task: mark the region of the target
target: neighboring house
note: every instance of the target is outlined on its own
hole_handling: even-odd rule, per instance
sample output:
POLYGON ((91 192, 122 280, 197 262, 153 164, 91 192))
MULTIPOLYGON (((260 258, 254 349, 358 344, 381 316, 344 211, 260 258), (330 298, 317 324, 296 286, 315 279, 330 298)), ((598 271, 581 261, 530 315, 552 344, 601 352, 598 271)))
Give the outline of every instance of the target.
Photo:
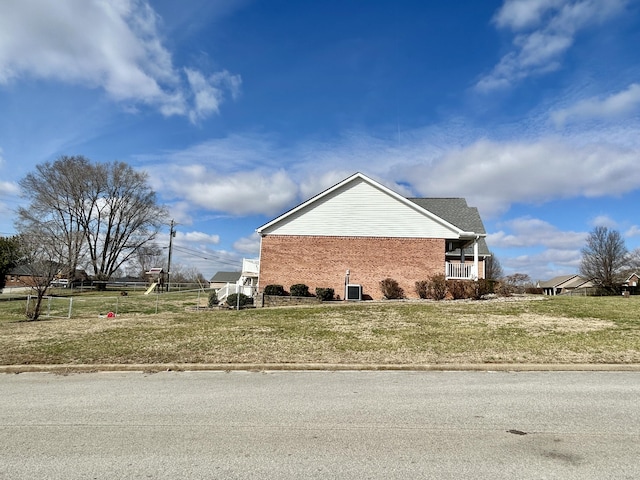
POLYGON ((629 292, 629 294, 634 295, 638 294, 638 287, 640 284, 640 275, 635 272, 630 275, 627 278, 622 284, 622 288, 623 292, 629 292))
POLYGON ((236 272, 220 271, 215 274, 210 280, 210 289, 218 289, 224 287, 229 284, 236 284, 240 277, 242 272, 238 271, 236 272))
POLYGON ((41 285, 41 282, 46 281, 47 276, 51 279, 51 283, 57 286, 67 286, 71 283, 69 279, 61 274, 62 268, 60 264, 55 262, 47 262, 44 268, 39 268, 32 265, 20 265, 10 270, 5 276, 5 288, 16 288, 35 287, 41 285), (43 275, 36 275, 35 272, 41 272, 43 275), (51 275, 55 272, 58 272, 54 275, 51 275))
MULTIPOLYGON (((40 277, 33 274, 39 270, 29 265, 22 265, 16 267, 5 275, 5 289, 28 288, 32 288, 41 285, 41 281, 46 281, 44 276, 40 277)), ((85 283, 89 284, 91 280, 84 269, 76 269, 75 274, 71 277, 63 274, 63 270, 60 264, 52 263, 53 268, 52 272, 57 271, 58 273, 52 277, 48 286, 60 288, 71 288, 85 283)))
POLYGON ((22 265, 23 266, 18 266, 10 270, 5 276, 5 289, 32 287, 37 283, 37 278, 34 278, 32 271, 28 266, 22 265))
POLYGON ((305 283, 313 293, 317 287, 334 289, 337 296, 344 299, 348 284, 359 285, 365 298, 382 298, 379 282, 388 277, 397 281, 409 298, 416 297, 415 282, 425 280, 434 275, 443 274, 448 278, 473 279, 484 278, 484 259, 490 255, 484 239, 486 235, 481 219, 476 208, 468 207, 463 198, 408 199, 360 173, 357 173, 256 229, 261 237, 259 290, 270 284, 280 284, 287 290, 292 284, 305 283))
POLYGON ((219 272, 214 275, 210 282, 210 288, 217 289, 218 299, 221 303, 230 295, 236 293, 241 293, 252 297, 256 291, 258 283, 259 263, 259 259, 243 259, 242 267, 242 271, 238 272, 219 272))
POLYGON ((565 294, 580 288, 585 288, 594 287, 593 282, 576 274, 571 275, 566 275, 555 277, 550 280, 543 282, 538 282, 537 287, 542 289, 544 295, 556 295, 565 294))

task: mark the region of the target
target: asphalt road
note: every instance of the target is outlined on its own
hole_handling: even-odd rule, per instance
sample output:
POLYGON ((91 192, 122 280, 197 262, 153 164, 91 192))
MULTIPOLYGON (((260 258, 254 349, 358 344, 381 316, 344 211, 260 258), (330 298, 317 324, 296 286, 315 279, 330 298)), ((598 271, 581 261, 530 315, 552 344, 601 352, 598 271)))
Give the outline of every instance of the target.
POLYGON ((229 372, 98 373, 63 376, 43 373, 0 374, 0 479, 304 479, 420 479, 640 479, 640 372, 340 372, 229 372))

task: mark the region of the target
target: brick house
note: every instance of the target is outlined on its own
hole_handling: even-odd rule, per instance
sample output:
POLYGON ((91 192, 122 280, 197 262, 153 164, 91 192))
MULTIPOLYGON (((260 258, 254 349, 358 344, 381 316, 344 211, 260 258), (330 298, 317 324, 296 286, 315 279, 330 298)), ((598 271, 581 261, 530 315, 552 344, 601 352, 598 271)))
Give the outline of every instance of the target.
POLYGON ((5 273, 4 285, 7 289, 32 287, 38 283, 38 279, 33 277, 33 270, 29 269, 28 266, 18 266, 11 269, 6 275, 5 273))
POLYGON ((44 279, 45 283, 50 276, 52 286, 59 286, 67 287, 91 281, 85 270, 76 269, 74 276, 66 276, 61 274, 62 268, 59 264, 54 262, 50 268, 38 268, 28 265, 22 265, 12 268, 5 276, 5 288, 10 289, 21 288, 19 289, 32 288, 42 284, 44 279), (45 275, 39 276, 35 274, 40 271, 45 273, 45 275))
POLYGON ((382 296, 379 286, 380 281, 388 277, 396 279, 408 298, 416 297, 415 282, 437 274, 445 274, 447 278, 466 279, 484 278, 484 259, 490 254, 485 241, 486 233, 477 209, 468 206, 463 198, 416 199, 406 198, 360 173, 357 173, 256 229, 261 238, 258 290, 262 291, 266 285, 279 284, 288 289, 292 284, 305 283, 313 293, 316 287, 333 288, 337 296, 344 299, 348 284, 361 286, 363 297, 377 299, 382 296))
POLYGON ((633 295, 638 294, 638 287, 640 284, 640 275, 635 272, 630 274, 622 284, 622 288, 623 292, 628 292, 633 295))

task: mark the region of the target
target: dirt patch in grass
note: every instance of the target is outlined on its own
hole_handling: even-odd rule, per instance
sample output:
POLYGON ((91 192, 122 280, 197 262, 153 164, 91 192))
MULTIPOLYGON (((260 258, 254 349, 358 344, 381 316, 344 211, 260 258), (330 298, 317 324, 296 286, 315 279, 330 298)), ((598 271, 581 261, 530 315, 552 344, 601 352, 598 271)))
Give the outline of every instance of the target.
POLYGON ((561 333, 576 333, 597 331, 615 327, 615 323, 612 321, 593 318, 571 318, 538 314, 525 313, 517 316, 510 316, 490 315, 477 319, 478 318, 467 319, 468 322, 475 322, 479 321, 484 322, 487 326, 495 328, 502 326, 517 326, 523 329, 531 335, 551 335, 561 333))

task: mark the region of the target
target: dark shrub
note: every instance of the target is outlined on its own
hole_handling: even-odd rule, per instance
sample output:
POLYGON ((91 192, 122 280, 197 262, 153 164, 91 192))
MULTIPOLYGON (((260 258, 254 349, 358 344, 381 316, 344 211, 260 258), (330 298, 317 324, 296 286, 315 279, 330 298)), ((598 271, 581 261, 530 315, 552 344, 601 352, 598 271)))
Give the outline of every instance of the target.
POLYGON ((446 280, 446 289, 453 299, 460 299, 469 298, 467 291, 467 284, 468 282, 460 280, 446 280))
POLYGON ((380 282, 380 286, 383 296, 389 299, 400 299, 404 298, 404 291, 399 285, 397 281, 391 278, 386 278, 380 282))
POLYGON ((303 284, 295 284, 290 287, 290 295, 292 296, 305 297, 310 296, 309 288, 307 285, 303 284))
POLYGON ((476 298, 481 298, 485 295, 491 294, 495 293, 495 287, 496 281, 491 279, 479 279, 477 282, 477 294, 476 298))
POLYGON ((501 296, 508 297, 514 294, 515 290, 513 286, 509 282, 499 281, 496 288, 496 293, 501 296))
POLYGON ((334 296, 334 289, 330 288, 316 288, 315 292, 317 297, 321 300, 324 301, 329 301, 333 300, 334 296))
POLYGON ((218 299, 217 292, 216 290, 212 290, 209 295, 208 298, 208 307, 211 308, 218 306, 219 301, 218 299))
POLYGON ((494 280, 480 279, 476 281, 462 281, 465 285, 464 296, 458 296, 451 294, 456 298, 469 298, 478 300, 483 298, 486 295, 494 293, 494 286, 496 282, 494 280))
POLYGON ((225 303, 231 307, 235 307, 239 304, 240 307, 253 304, 253 298, 241 293, 236 295, 235 293, 228 296, 225 303), (239 300, 238 298, 239 295, 239 300))
POLYGON ((271 285, 267 285, 264 290, 264 294, 266 295, 273 296, 283 296, 287 295, 282 285, 273 284, 271 285))
POLYGON ((422 299, 425 299, 429 298, 429 281, 427 280, 424 280, 420 281, 416 281, 415 284, 415 291, 418 296, 422 299))
POLYGON ((431 298, 435 300, 441 300, 445 298, 447 291, 446 278, 444 274, 438 274, 430 277, 428 298, 431 298))

